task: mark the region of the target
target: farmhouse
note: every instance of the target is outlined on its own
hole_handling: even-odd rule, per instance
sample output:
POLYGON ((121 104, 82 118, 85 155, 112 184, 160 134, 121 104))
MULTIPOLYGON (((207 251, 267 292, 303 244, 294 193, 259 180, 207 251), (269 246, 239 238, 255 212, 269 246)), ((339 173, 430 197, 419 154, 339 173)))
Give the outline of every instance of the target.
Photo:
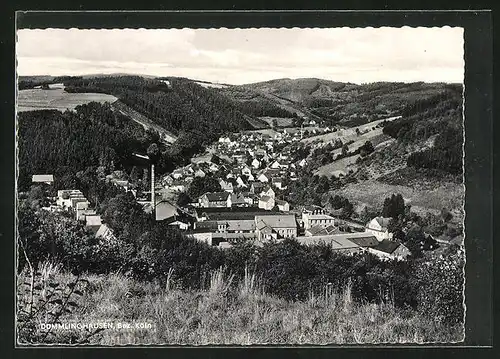
POLYGON ((281 215, 255 216, 256 230, 258 240, 261 241, 275 240, 283 238, 289 238, 297 236, 297 224, 294 215, 281 214, 281 215))
POLYGON ((386 239, 392 239, 392 233, 389 233, 388 226, 390 219, 391 218, 378 217, 374 217, 366 226, 366 230, 376 236, 379 241, 382 241, 386 239))

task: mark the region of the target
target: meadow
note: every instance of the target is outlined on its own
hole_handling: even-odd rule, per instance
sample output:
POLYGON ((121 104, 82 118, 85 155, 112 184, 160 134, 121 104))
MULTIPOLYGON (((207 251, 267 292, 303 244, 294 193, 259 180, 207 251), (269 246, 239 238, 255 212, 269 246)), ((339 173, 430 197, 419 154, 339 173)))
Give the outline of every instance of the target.
POLYGON ((17 106, 17 112, 49 109, 53 109, 63 111, 67 109, 72 110, 77 106, 91 102, 106 102, 113 103, 118 99, 111 95, 100 93, 66 93, 63 88, 57 86, 47 90, 41 89, 30 89, 18 91, 17 106))
MULTIPOLYGON (((44 263, 35 286, 41 289, 37 297, 41 304, 54 288, 71 288, 67 291, 79 294, 65 300, 51 299, 56 307, 50 311, 47 307, 39 312, 27 325, 20 323, 19 343, 39 342, 50 343, 114 345, 141 344, 241 345, 264 344, 348 344, 455 342, 463 339, 463 326, 447 326, 415 312, 398 309, 389 300, 382 303, 358 303, 352 299, 350 284, 346 285, 342 292, 334 292, 326 288, 321 295, 310 295, 307 300, 291 302, 267 294, 259 284, 259 279, 247 271, 241 281, 236 284, 234 277, 221 268, 210 273, 208 286, 203 290, 179 290, 169 281, 162 288, 158 284, 140 282, 116 273, 104 276, 90 275, 77 278, 72 274, 63 271, 56 265, 44 263), (41 330, 41 324, 51 322, 55 315, 60 323, 112 323, 111 327, 93 330, 73 329, 63 329, 41 330)), ((29 276, 19 276, 24 280, 29 284, 29 276)))

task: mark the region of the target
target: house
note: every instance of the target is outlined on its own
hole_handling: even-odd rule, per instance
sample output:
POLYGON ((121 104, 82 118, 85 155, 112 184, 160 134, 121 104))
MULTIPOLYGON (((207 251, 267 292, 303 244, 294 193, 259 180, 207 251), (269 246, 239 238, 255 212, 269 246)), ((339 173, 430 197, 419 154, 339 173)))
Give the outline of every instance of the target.
POLYGON ((242 192, 241 195, 243 196, 246 206, 252 206, 254 203, 254 197, 255 195, 250 192, 242 192))
POLYGON ((277 199, 276 201, 275 199, 275 203, 279 210, 284 212, 288 212, 290 210, 290 206, 289 203, 283 200, 281 200, 277 199))
POLYGON ((85 216, 89 210, 90 202, 86 200, 85 201, 77 202, 75 208, 76 219, 80 221, 81 221, 85 220, 85 216))
POLYGON ((245 196, 241 193, 235 194, 234 192, 231 196, 231 200, 232 206, 237 207, 247 206, 249 205, 247 201, 245 200, 245 196))
POLYGON ((179 215, 179 211, 177 207, 168 201, 163 200, 158 202, 157 201, 155 208, 155 216, 157 221, 161 221, 173 218, 179 215))
POLYGON ((163 177, 161 181, 161 184, 166 187, 170 186, 174 181, 174 178, 170 175, 166 175, 168 176, 163 177))
POLYGON ((210 192, 206 193, 199 198, 200 207, 208 208, 223 207, 231 207, 232 205, 231 198, 231 194, 228 192, 222 191, 224 192, 210 192))
POLYGON ((281 168, 281 164, 276 160, 270 165, 270 168, 274 169, 278 169, 281 168))
POLYGON ((260 215, 256 215, 255 219, 257 238, 260 241, 264 241, 275 240, 283 238, 291 238, 297 236, 297 224, 294 215, 282 214, 277 215, 268 215, 264 216, 260 215))
POLYGON ((390 221, 390 218, 384 217, 376 217, 366 224, 366 231, 371 233, 377 237, 380 242, 386 239, 390 240, 394 236, 389 231, 387 227, 390 221))
POLYGON ((202 178, 206 176, 206 174, 203 170, 199 169, 195 171, 194 174, 195 177, 199 177, 202 178))
POLYGON ((173 171, 171 175, 172 176, 174 180, 178 180, 182 178, 184 175, 183 171, 181 169, 177 169, 173 171))
POLYGON ((272 210, 275 206, 275 202, 274 197, 269 197, 271 196, 263 195, 265 196, 261 196, 259 200, 258 207, 267 210, 272 210))
POLYGON ((261 173, 257 178, 257 180, 263 183, 265 183, 269 182, 270 178, 270 177, 267 176, 265 172, 261 173))
POLYGON ((99 228, 96 233, 95 236, 96 238, 100 238, 102 240, 108 241, 108 242, 117 240, 113 232, 107 225, 103 223, 99 228))
POLYGON ((261 164, 261 162, 256 158, 254 158, 251 163, 251 166, 255 169, 259 169, 261 164))
POLYGON ((272 183, 276 188, 281 189, 285 189, 284 185, 283 184, 283 178, 281 177, 276 177, 272 179, 272 183))
POLYGON ((182 181, 177 180, 175 181, 174 181, 170 187, 169 187, 171 191, 179 193, 181 192, 185 192, 186 190, 186 184, 182 181))
POLYGON ((251 184, 250 189, 250 193, 255 194, 259 194, 264 190, 265 186, 263 183, 259 182, 255 182, 251 184))
POLYGON ((302 220, 304 224, 304 227, 306 230, 316 225, 320 225, 324 227, 330 226, 331 225, 335 225, 335 218, 331 216, 324 214, 311 214, 307 212, 303 212, 302 215, 302 220))
POLYGON ((54 180, 53 175, 49 174, 43 174, 41 175, 33 175, 32 178, 32 182, 35 183, 41 183, 50 185, 53 184, 54 180))
POLYGON ((222 178, 219 182, 220 185, 222 190, 226 192, 233 193, 234 190, 233 185, 230 181, 224 181, 222 178))
POLYGON ((307 163, 306 159, 302 159, 302 160, 298 162, 298 166, 302 167, 302 168, 306 166, 307 164, 307 163))
POLYGON ((348 253, 353 253, 365 251, 372 247, 378 245, 378 241, 373 235, 365 233, 337 233, 337 234, 297 237, 297 240, 304 245, 315 245, 322 244, 331 246, 332 250, 340 251, 348 253))
POLYGON ((220 137, 218 141, 220 143, 227 143, 225 144, 231 143, 231 141, 229 137, 220 137))
POLYGON ((248 176, 252 174, 252 172, 250 168, 251 167, 245 166, 244 166, 241 171, 241 174, 244 175, 248 176))
POLYGON ((390 259, 403 260, 411 254, 410 250, 400 242, 387 239, 384 239, 375 246, 368 248, 368 252, 372 253, 382 259, 390 259))
POLYGON ((86 216, 85 221, 86 219, 86 228, 90 229, 91 232, 95 235, 98 231, 102 224, 102 220, 100 215, 93 215, 89 216, 86 216))
POLYGON ((214 163, 211 163, 208 168, 210 172, 211 171, 213 173, 217 172, 220 169, 218 165, 214 163))
POLYGON ((190 222, 179 219, 176 219, 174 216, 174 218, 168 221, 167 220, 169 226, 177 227, 181 230, 187 230, 189 227, 189 223, 190 222))
POLYGON ((66 209, 71 208, 77 204, 75 203, 82 202, 86 202, 87 200, 83 194, 80 190, 58 190, 58 196, 57 194, 56 204, 60 207, 62 207, 66 209))
POLYGON ((243 180, 241 176, 238 176, 236 179, 237 186, 240 187, 245 187, 246 189, 247 185, 244 180, 243 180))
POLYGON ((275 193, 271 186, 267 186, 263 188, 260 194, 262 196, 268 196, 274 199, 275 199, 275 193))

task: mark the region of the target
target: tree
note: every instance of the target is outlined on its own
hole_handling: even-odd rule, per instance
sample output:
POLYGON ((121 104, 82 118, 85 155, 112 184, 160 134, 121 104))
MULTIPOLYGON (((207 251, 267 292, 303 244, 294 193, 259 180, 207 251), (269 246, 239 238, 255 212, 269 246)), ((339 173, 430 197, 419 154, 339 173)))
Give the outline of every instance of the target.
POLYGON ((361 134, 359 128, 356 128, 356 135, 359 136, 361 134))
POLYGON ((383 205, 382 216, 385 217, 389 217, 397 219, 400 215, 403 216, 405 215, 405 205, 404 200, 401 194, 392 194, 390 198, 386 198, 383 205))
POLYGON ((160 157, 160 150, 158 146, 158 144, 154 143, 148 147, 147 152, 148 156, 153 164, 156 164, 158 161, 160 157))
POLYGON ((345 143, 342 147, 342 150, 341 155, 343 156, 347 156, 349 149, 348 145, 346 144, 345 143))
POLYGON ((177 199, 176 204, 181 207, 184 207, 193 201, 191 197, 187 194, 183 192, 182 191, 179 195, 179 196, 177 199))
POLYGON ((210 192, 218 192, 222 190, 218 180, 212 176, 205 176, 204 178, 196 177, 194 179, 191 183, 188 189, 187 194, 190 198, 195 199, 199 198, 201 196, 205 193, 210 192))

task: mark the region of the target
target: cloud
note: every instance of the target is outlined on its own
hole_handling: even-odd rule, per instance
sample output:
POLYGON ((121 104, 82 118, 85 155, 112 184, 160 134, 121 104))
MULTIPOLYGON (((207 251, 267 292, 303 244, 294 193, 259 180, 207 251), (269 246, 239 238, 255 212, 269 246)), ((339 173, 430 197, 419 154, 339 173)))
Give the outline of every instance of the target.
POLYGON ((463 28, 403 28, 261 29, 140 29, 86 30, 72 29, 18 30, 17 35, 18 74, 23 75, 45 74, 60 75, 124 72, 139 73, 162 76, 179 76, 237 84, 266 80, 279 77, 317 77, 339 81, 362 82, 385 81, 431 81, 462 82, 464 69, 463 56, 463 28))

